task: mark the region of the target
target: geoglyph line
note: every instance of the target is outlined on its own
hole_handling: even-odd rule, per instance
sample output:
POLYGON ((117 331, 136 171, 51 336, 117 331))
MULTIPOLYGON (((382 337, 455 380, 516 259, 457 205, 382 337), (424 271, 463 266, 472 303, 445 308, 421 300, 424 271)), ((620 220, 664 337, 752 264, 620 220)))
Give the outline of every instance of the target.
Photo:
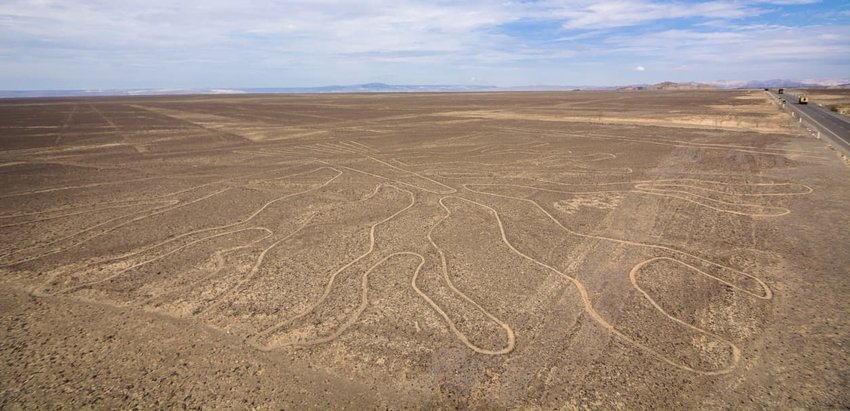
POLYGON ((365 149, 369 151, 376 152, 374 151, 378 151, 367 145, 353 140, 349 140, 349 142, 355 145, 360 146, 365 149))
POLYGON ((342 171, 327 167, 321 167, 316 169, 304 172, 296 173, 286 177, 291 177, 313 173, 320 170, 326 169, 330 169, 337 172, 335 176, 318 186, 297 192, 288 194, 274 199, 267 202, 247 217, 241 220, 231 223, 214 227, 200 229, 177 235, 168 239, 136 251, 89 265, 89 267, 96 264, 100 265, 132 257, 160 247, 186 237, 207 232, 232 228, 250 221, 271 205, 277 202, 313 191, 317 190, 328 185, 342 175, 342 171))
MULTIPOLYGON (((701 143, 696 143, 678 140, 667 140, 663 141, 655 140, 630 138, 614 135, 592 134, 559 133, 555 133, 544 131, 543 135, 550 137, 570 137, 590 139, 616 140, 621 141, 636 142, 644 144, 650 144, 671 146, 678 147, 723 150, 764 155, 785 155, 792 154, 810 158, 823 159, 825 157, 812 154, 805 154, 809 152, 798 152, 781 149, 771 149, 739 148, 733 145, 714 144, 710 145, 704 145, 701 143), (768 150, 777 150, 775 151, 766 151, 768 150)), ((514 130, 539 137, 541 134, 526 130, 514 130)))
POLYGON ((416 284, 418 271, 414 276, 411 284, 416 292, 432 306, 432 308, 440 314, 448 324, 453 333, 469 348, 478 353, 489 355, 501 355, 509 353, 515 348, 516 340, 513 329, 505 322, 499 319, 456 287, 452 281, 448 273, 447 260, 444 253, 434 240, 432 234, 435 229, 451 217, 451 210, 447 207, 443 201, 446 197, 442 197, 439 201, 439 203, 446 213, 441 220, 428 231, 427 237, 430 243, 436 250, 440 257, 443 280, 452 291, 474 307, 492 321, 499 325, 505 332, 507 341, 503 349, 495 350, 490 350, 482 348, 472 343, 466 335, 458 329, 455 323, 450 318, 446 312, 440 308, 438 304, 421 291, 416 284))
POLYGON ((120 181, 87 184, 70 186, 66 186, 53 188, 34 190, 22 192, 11 193, 0 195, 0 198, 5 198, 29 195, 37 194, 60 191, 78 189, 95 187, 113 185, 120 185, 135 182, 158 179, 161 177, 148 177, 132 179, 120 181))
MULTIPOLYGON (((137 206, 170 203, 169 206, 179 202, 176 200, 164 200, 160 201, 143 202, 131 204, 117 205, 97 208, 90 210, 39 218, 35 219, 0 225, 0 228, 10 227, 36 223, 40 222, 86 214, 89 214, 96 211, 101 211, 113 209, 135 207, 137 206)), ((0 216, 0 219, 18 217, 20 216, 0 216)), ((47 212, 41 212, 39 213, 31 213, 34 214, 42 214, 47 212)))
POLYGON ((408 205, 389 216, 371 225, 369 233, 369 247, 367 251, 342 266, 331 275, 324 289, 323 294, 304 311, 290 318, 263 330, 250 338, 249 341, 255 348, 266 351, 276 348, 259 343, 259 340, 273 333, 298 319, 310 314, 324 302, 330 294, 338 275, 347 269, 368 256, 375 250, 375 234, 378 226, 393 219, 397 216, 414 206, 415 202, 414 192, 390 185, 386 186, 407 193, 410 197, 410 202, 408 205))
MULTIPOLYGON (((304 341, 292 341, 273 347, 274 348, 290 346, 306 347, 330 342, 338 338, 346 331, 353 326, 368 307, 368 279, 371 272, 392 258, 403 255, 418 257, 420 261, 415 271, 414 277, 419 272, 425 263, 424 257, 416 252, 395 252, 384 257, 364 272, 361 278, 361 301, 357 308, 348 317, 343 324, 338 327, 331 333, 327 335, 304 341)), ((256 348, 266 351, 269 349, 267 346, 255 345, 256 348)))
MULTIPOLYGON (((591 318, 608 331, 632 345, 679 369, 703 375, 716 375, 725 374, 733 370, 741 360, 741 350, 733 343, 721 337, 687 323, 671 315, 662 309, 650 298, 650 302, 659 309, 661 313, 670 319, 700 333, 715 339, 730 347, 732 354, 730 364, 725 367, 715 370, 709 370, 697 369, 673 360, 654 349, 625 335, 598 313, 593 306, 588 292, 584 285, 576 278, 568 275, 549 265, 525 254, 516 248, 507 238, 504 226, 498 213, 494 208, 478 202, 460 197, 452 196, 441 197, 440 203, 446 209, 444 199, 453 198, 471 203, 488 210, 496 219, 500 232, 502 242, 510 248, 514 253, 535 264, 557 274, 572 283, 580 294, 585 311, 591 318)), ((710 274, 697 270, 702 274, 719 281, 733 288, 752 294, 710 274)), ((642 262, 632 269, 634 273, 647 262, 642 262)), ((606 239, 603 237, 591 236, 584 237, 606 239)), ((638 288, 644 295, 649 297, 642 289, 638 288)), ((770 294, 765 298, 770 298, 770 294)))
POLYGON ((100 232, 92 236, 65 247, 60 247, 44 253, 31 257, 11 262, 0 264, 0 267, 14 266, 41 258, 59 253, 87 242, 134 222, 193 204, 207 199, 229 190, 229 188, 225 188, 206 195, 196 199, 180 203, 176 205, 150 209, 140 212, 151 211, 147 214, 133 213, 113 218, 101 223, 91 226, 42 245, 35 245, 11 252, 0 256, 0 258, 4 258, 12 254, 18 253, 37 248, 44 248, 65 240, 73 238, 118 220, 135 215, 136 217, 100 232))
POLYGON ((771 289, 761 279, 734 268, 715 263, 700 257, 668 246, 638 242, 603 236, 582 233, 574 231, 566 227, 556 218, 535 201, 529 199, 477 190, 467 187, 468 190, 475 193, 514 200, 528 203, 532 205, 541 212, 559 228, 569 234, 577 237, 605 241, 625 245, 662 251, 674 254, 680 257, 692 259, 706 265, 722 270, 728 270, 736 274, 750 279, 758 283, 763 292, 761 295, 741 289, 741 291, 760 299, 767 300, 772 299, 773 294, 771 289))
MULTIPOLYGON (((447 194, 456 192, 457 190, 428 178, 423 176, 425 180, 433 182, 441 186, 449 188, 451 191, 447 193, 445 192, 436 191, 429 189, 410 183, 373 173, 347 166, 335 164, 333 166, 351 171, 385 180, 391 181, 401 185, 403 185, 434 194, 447 194)), ((331 164, 320 160, 322 163, 330 165, 331 164)), ((401 170, 397 167, 389 165, 392 167, 401 170)), ((417 174, 415 175, 419 176, 421 175, 417 174)))
POLYGON ((698 206, 720 212, 738 215, 756 217, 776 217, 788 214, 790 212, 787 208, 768 206, 758 204, 736 203, 727 202, 706 197, 684 191, 670 190, 647 189, 601 190, 572 192, 515 184, 465 184, 464 187, 477 192, 471 186, 485 187, 489 186, 504 187, 510 187, 535 190, 536 191, 578 195, 587 194, 620 193, 638 193, 676 199, 692 203, 698 206), (721 206, 738 207, 744 207, 757 208, 763 210, 763 212, 750 212, 738 211, 731 209, 707 204, 711 202, 721 206), (696 197, 696 200, 680 195, 676 193, 696 197))
POLYGON ((433 183, 443 187, 449 190, 449 193, 437 193, 442 194, 455 193, 457 190, 444 184, 432 179, 422 175, 413 171, 407 170, 378 159, 371 156, 366 156, 370 159, 374 161, 396 170, 406 173, 411 174, 433 183))
MULTIPOLYGON (((134 222, 170 211, 202 201, 231 189, 229 187, 217 191, 197 199, 180 203, 176 205, 146 210, 151 212, 147 214, 133 213, 113 218, 103 222, 58 239, 52 241, 42 245, 36 245, 19 250, 0 256, 0 258, 5 257, 13 253, 17 253, 36 248, 43 248, 51 245, 80 235, 123 218, 137 215, 137 217, 108 229, 84 240, 66 247, 61 247, 52 251, 26 259, 4 264, 0 266, 10 266, 19 264, 41 258, 61 252, 111 232, 134 222)), ((221 226, 208 229, 198 230, 171 238, 169 241, 173 241, 186 236, 216 229, 227 228, 231 226, 221 226)), ((318 169, 306 172, 293 174, 292 176, 305 174, 323 169, 324 167, 318 169)), ((183 191, 190 191, 202 186, 212 185, 216 183, 208 183, 197 187, 185 190, 183 191)), ((333 170, 339 173, 337 177, 342 173, 337 170, 333 170)))
POLYGON ((246 283, 255 277, 259 270, 267 253, 280 244, 288 240, 297 234, 310 224, 316 213, 311 213, 304 223, 300 225, 297 229, 263 249, 263 250, 257 258, 248 273, 234 285, 226 289, 217 296, 217 300, 208 306, 198 312, 199 315, 209 311, 216 307, 221 305, 229 295, 237 291, 246 283))
POLYGON ((119 277, 123 274, 142 266, 155 262, 175 253, 199 243, 215 238, 227 236, 241 232, 252 231, 262 231, 266 232, 266 236, 261 239, 260 241, 273 235, 272 231, 263 227, 250 227, 212 235, 195 240, 170 250, 167 252, 157 256, 133 265, 118 271, 101 279, 87 282, 70 287, 51 293, 44 293, 47 295, 68 294, 83 289, 87 289, 99 284, 107 282, 119 277))

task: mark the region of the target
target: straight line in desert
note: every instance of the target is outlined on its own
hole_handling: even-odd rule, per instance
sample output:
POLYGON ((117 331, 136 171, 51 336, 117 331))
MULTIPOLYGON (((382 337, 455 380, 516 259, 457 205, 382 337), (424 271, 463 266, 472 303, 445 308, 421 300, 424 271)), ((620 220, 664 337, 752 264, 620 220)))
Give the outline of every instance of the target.
POLYGON ((743 196, 781 196, 804 195, 811 194, 814 190, 809 186, 801 183, 779 182, 770 182, 756 183, 748 182, 744 183, 688 178, 658 179, 652 180, 634 180, 618 182, 574 183, 569 183, 526 177, 509 177, 512 178, 535 181, 562 186, 607 186, 632 184, 637 188, 642 185, 644 189, 652 189, 648 186, 657 185, 682 187, 728 195, 743 196), (712 189, 691 184, 682 184, 687 182, 699 184, 710 184, 731 187, 769 187, 798 186, 804 189, 801 191, 794 191, 767 193, 730 193, 725 191, 712 189))
MULTIPOLYGON (((766 183, 741 183, 706 180, 688 178, 648 180, 637 180, 621 182, 577 183, 568 183, 525 177, 515 177, 521 179, 535 181, 562 186, 577 186, 581 187, 588 186, 608 186, 632 184, 635 190, 671 191, 689 194, 703 198, 707 198, 692 193, 666 189, 661 187, 668 187, 692 189, 730 196, 747 197, 761 197, 807 195, 814 191, 810 186, 799 183, 776 182, 766 183), (793 191, 762 193, 733 193, 685 183, 712 184, 728 187, 746 187, 750 188, 794 186, 802 187, 802 191, 793 191)), ((566 193, 579 194, 594 193, 599 191, 562 191, 566 193)), ((474 184, 478 185, 499 185, 497 184, 474 184)), ((713 201, 720 201, 713 199, 709 199, 713 201)), ((541 188, 540 190, 547 191, 541 188)))
MULTIPOLYGON (((429 181, 445 188, 449 189, 451 191, 448 193, 453 193, 457 191, 457 190, 453 188, 439 182, 435 180, 431 179, 416 172, 398 167, 376 158, 371 156, 366 156, 370 159, 376 162, 380 163, 389 167, 406 173, 412 174, 425 180, 429 181)), ((438 193, 441 194, 449 194, 447 193, 438 193)))
POLYGON ((817 152, 780 149, 772 149, 768 148, 759 150, 752 147, 710 143, 697 143, 680 140, 664 139, 664 141, 636 138, 631 138, 608 134, 601 134, 597 133, 593 134, 581 134, 565 132, 555 133, 548 130, 543 130, 537 131, 526 129, 510 129, 504 128, 499 131, 509 130, 538 137, 542 135, 548 137, 569 137, 589 139, 615 140, 681 147, 723 150, 768 155, 779 155, 794 154, 806 157, 818 159, 826 159, 823 156, 813 155, 817 152))
POLYGON ((635 193, 651 195, 668 198, 676 199, 692 203, 698 206, 713 210, 720 212, 753 217, 776 217, 788 214, 790 210, 786 208, 744 203, 734 203, 718 200, 684 191, 651 189, 601 190, 575 192, 556 190, 515 184, 464 184, 463 187, 472 191, 479 192, 469 186, 480 186, 507 187, 524 188, 538 191, 568 194, 592 194, 615 193, 635 193), (775 211, 773 212, 745 212, 716 207, 705 203, 706 202, 713 202, 721 205, 733 207, 744 207, 759 208, 766 211, 775 211), (676 193, 685 194, 696 197, 704 202, 668 193, 676 193))
POLYGON ((119 130, 119 128, 113 121, 108 118, 98 109, 92 104, 88 104, 89 107, 96 113, 106 122, 108 123, 111 128, 115 130, 119 130))
MULTIPOLYGON (((240 140, 240 141, 251 142, 249 138, 226 130, 222 128, 212 127, 205 124, 194 121, 174 115, 175 112, 179 113, 184 111, 169 109, 157 108, 134 104, 130 104, 126 106, 147 111, 160 116, 165 116, 186 124, 220 135, 234 137, 240 140)), ((186 112, 186 113, 198 115, 206 115, 202 113, 186 112)))
MULTIPOLYGON (((47 148, 41 147, 9 150, 5 150, 3 154, 15 156, 17 158, 25 156, 52 155, 83 150, 108 148, 113 147, 125 147, 130 145, 122 142, 117 142, 114 143, 86 144, 82 145, 64 146, 47 148)), ((104 135, 114 135, 114 132, 109 132, 107 133, 100 133, 104 135)), ((45 134, 45 136, 51 136, 56 134, 54 132, 49 134, 45 134)), ((88 155, 86 154, 75 154, 78 155, 88 155)))
POLYGON ((342 171, 327 167, 321 167, 316 169, 287 176, 290 177, 313 173, 320 170, 326 169, 330 169, 337 172, 336 175, 318 186, 297 192, 288 194, 274 199, 267 202, 247 217, 241 220, 231 223, 219 226, 195 230, 172 237, 164 241, 157 243, 136 251, 102 261, 97 262, 98 265, 135 256, 183 238, 197 234, 212 231, 231 228, 250 221, 271 205, 277 202, 285 200, 289 198, 317 190, 328 185, 342 175, 342 171))
POLYGON ((738 148, 734 145, 712 144, 705 144, 676 140, 668 140, 665 142, 645 139, 627 138, 618 136, 594 134, 595 135, 584 135, 570 134, 569 137, 575 137, 591 139, 598 139, 617 140, 650 144, 665 145, 677 147, 723 150, 763 155, 780 155, 782 156, 790 154, 808 158, 823 160, 825 157, 808 153, 810 152, 798 152, 793 150, 777 149, 765 149, 759 150, 751 148, 738 148))
POLYGON ((360 154, 359 152, 340 144, 336 143, 318 143, 317 145, 322 147, 326 147, 330 149, 336 150, 342 153, 351 154, 360 154))
MULTIPOLYGON (((45 247, 85 233, 99 227, 120 219, 142 213, 145 211, 153 211, 147 214, 138 216, 137 217, 106 230, 98 234, 66 247, 61 247, 50 252, 15 262, 5 264, 0 266, 10 266, 19 264, 41 258, 61 252, 101 236, 134 222, 170 211, 202 201, 231 189, 228 187, 191 201, 180 203, 174 206, 150 209, 113 218, 103 222, 50 242, 46 244, 28 247, 14 252, 19 252, 35 248, 45 247)), ((180 235, 172 238, 165 242, 173 241, 186 236, 202 232, 218 229, 227 228, 237 224, 235 224, 207 229, 198 230, 180 235)), ((306 172, 296 173, 290 176, 295 176, 313 172, 326 168, 322 167, 317 169, 306 172)), ((341 171, 333 169, 340 174, 331 179, 332 180, 341 175, 341 171)), ((11 253, 0 256, 0 258, 10 255, 11 253)), ((257 174, 261 174, 268 171, 265 171, 257 174)))
POLYGON ((342 153, 335 151, 329 149, 312 146, 305 146, 301 149, 311 151, 323 154, 328 154, 337 155, 342 154, 342 153))
MULTIPOLYGON (((180 202, 177 200, 163 200, 161 201, 154 201, 120 205, 116 205, 96 208, 89 210, 63 214, 19 222, 0 225, 0 228, 18 226, 52 220, 60 218, 72 217, 78 215, 89 214, 93 212, 113 209, 133 207, 137 206, 170 203, 169 206, 180 202)), ((21 216, 0 216, 0 219, 12 218, 21 216)), ((43 212, 38 213, 39 214, 43 214, 43 212)))
POLYGON ((150 180, 159 179, 162 177, 156 176, 151 177, 147 177, 125 180, 78 185, 66 186, 44 189, 25 191, 0 195, 0 198, 6 198, 52 192, 77 189, 114 185, 121 185, 129 183, 150 180))
POLYGON ((412 174, 423 179, 449 189, 450 191, 446 192, 430 190, 416 185, 381 175, 362 170, 348 166, 333 164, 323 161, 320 162, 331 166, 349 170, 358 173, 394 182, 398 184, 403 185, 434 194, 441 194, 443 195, 457 192, 457 190, 453 188, 417 173, 398 167, 383 161, 372 158, 372 159, 393 169, 401 171, 405 173, 412 174))
POLYGON ((378 150, 366 146, 362 144, 359 144, 353 140, 337 140, 335 143, 338 145, 345 147, 354 151, 360 154, 378 153, 378 150))
MULTIPOLYGON (((307 162, 280 169, 266 170, 258 172, 245 174, 218 180, 197 185, 163 194, 141 198, 135 198, 102 202, 94 204, 88 204, 50 209, 36 212, 15 214, 0 215, 0 219, 26 216, 37 215, 47 213, 72 210, 89 207, 134 202, 134 205, 150 203, 149 200, 160 199, 173 196, 213 185, 220 184, 243 178, 248 178, 268 173, 288 170, 308 164, 307 162)), ((179 179, 184 177, 178 176, 163 176, 151 178, 160 178, 179 179)), ((91 211, 97 211, 100 209, 88 210, 91 211)), ((190 176, 193 177, 201 177, 199 176, 190 176)))
POLYGON ((231 188, 225 188, 212 193, 190 201, 180 203, 176 205, 150 209, 113 218, 103 222, 41 245, 35 245, 18 250, 0 256, 0 258, 4 258, 12 254, 17 253, 35 248, 42 248, 80 235, 115 221, 128 217, 136 215, 136 217, 118 225, 112 227, 91 237, 87 238, 65 247, 60 247, 48 252, 31 257, 7 263, 0 264, 0 267, 4 267, 13 266, 42 258, 47 256, 56 254, 77 246, 134 222, 193 204, 207 199, 229 190, 231 188), (149 213, 138 216, 146 211, 150 211, 149 213))
POLYGON ((162 259, 179 251, 199 243, 212 239, 248 231, 265 231, 267 234, 259 240, 252 241, 255 242, 261 241, 272 236, 273 232, 267 228, 261 227, 249 227, 216 234, 201 238, 182 245, 160 255, 130 266, 98 280, 87 282, 73 286, 51 293, 42 293, 45 295, 68 294, 83 289, 91 288, 91 287, 114 279, 129 271, 162 259))
POLYGON ((59 129, 56 134, 56 138, 52 144, 57 146, 63 136, 64 131, 68 128, 73 117, 76 113, 80 105, 75 103, 72 110, 68 114, 62 125, 59 129))
MULTIPOLYGON (((556 158, 560 158, 568 161, 579 162, 591 162, 607 160, 616 158, 617 156, 611 153, 592 153, 580 155, 572 156, 566 154, 561 154, 549 155, 539 159, 523 158, 506 162, 494 163, 481 162, 477 161, 459 160, 433 161, 418 163, 409 163, 398 157, 392 159, 398 162, 405 166, 419 167, 420 166, 431 166, 445 164, 476 164, 488 166, 503 166, 511 164, 536 163, 550 161, 556 158), (582 159, 589 156, 604 156, 604 158, 598 158, 590 160, 582 159)), ((490 154, 472 154, 470 156, 482 156, 490 154)), ((506 152, 500 154, 516 154, 519 152, 506 152)), ((422 156, 412 156, 415 157, 424 157, 422 156)))

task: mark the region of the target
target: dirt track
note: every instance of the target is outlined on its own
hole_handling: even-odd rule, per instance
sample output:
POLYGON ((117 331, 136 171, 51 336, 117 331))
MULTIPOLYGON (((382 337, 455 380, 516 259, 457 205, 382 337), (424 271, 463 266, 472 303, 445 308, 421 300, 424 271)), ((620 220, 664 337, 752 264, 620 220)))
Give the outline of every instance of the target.
POLYGON ((589 407, 593 408, 850 407, 850 321, 850 270, 850 168, 823 144, 800 131, 760 93, 720 91, 640 92, 145 97, 97 99, 0 100, 0 324, 5 333, 0 346, 0 403, 4 407, 90 406, 101 408, 196 406, 223 407, 589 407))

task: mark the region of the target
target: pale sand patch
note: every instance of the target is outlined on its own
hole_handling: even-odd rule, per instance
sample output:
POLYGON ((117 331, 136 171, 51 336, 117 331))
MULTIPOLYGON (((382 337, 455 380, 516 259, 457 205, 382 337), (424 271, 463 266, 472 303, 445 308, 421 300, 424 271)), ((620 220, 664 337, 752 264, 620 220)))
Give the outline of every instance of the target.
POLYGON ((780 112, 771 115, 757 116, 722 115, 657 117, 655 118, 617 117, 605 115, 571 115, 557 116, 553 115, 524 113, 502 110, 471 110, 436 113, 438 115, 458 117, 515 120, 530 120, 554 122, 579 122, 599 124, 620 124, 685 128, 706 128, 750 131, 764 133, 787 132, 787 119, 780 112))
POLYGON ((593 193, 578 195, 572 198, 557 201, 553 205, 556 209, 567 214, 574 214, 583 207, 600 209, 605 210, 611 210, 616 208, 624 198, 624 194, 614 193, 593 193))
POLYGON ((272 126, 268 127, 258 126, 256 122, 248 122, 224 116, 178 110, 174 110, 148 106, 132 105, 135 107, 180 120, 186 121, 207 129, 218 131, 238 136, 251 141, 272 141, 324 134, 330 130, 319 130, 301 127, 272 126))

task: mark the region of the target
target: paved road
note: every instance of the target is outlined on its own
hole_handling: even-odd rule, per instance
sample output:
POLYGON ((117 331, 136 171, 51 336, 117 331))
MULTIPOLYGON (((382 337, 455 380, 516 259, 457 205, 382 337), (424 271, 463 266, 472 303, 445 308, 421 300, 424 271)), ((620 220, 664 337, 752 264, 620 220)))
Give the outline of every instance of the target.
POLYGON ((786 93, 781 95, 775 93, 771 91, 772 95, 781 100, 786 99, 786 106, 802 117, 804 122, 809 122, 821 129, 821 134, 831 140, 840 149, 847 155, 850 156, 850 120, 817 105, 812 103, 805 105, 797 104, 798 96, 786 93))

